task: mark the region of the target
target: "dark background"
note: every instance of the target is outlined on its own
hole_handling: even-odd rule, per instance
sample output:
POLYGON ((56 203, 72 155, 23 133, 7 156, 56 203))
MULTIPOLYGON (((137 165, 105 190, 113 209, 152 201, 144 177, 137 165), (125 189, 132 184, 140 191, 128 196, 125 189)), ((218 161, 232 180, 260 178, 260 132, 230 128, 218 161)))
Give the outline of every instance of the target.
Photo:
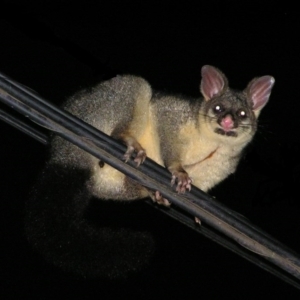
MULTIPOLYGON (((58 1, 5 1, 1 7, 0 26, 0 71, 36 91, 50 101, 58 104, 74 91, 92 81, 109 77, 117 73, 128 73, 140 75, 146 78, 154 88, 195 96, 199 95, 200 70, 202 65, 211 64, 221 69, 229 79, 231 87, 241 89, 255 76, 272 75, 276 81, 270 100, 260 117, 260 126, 254 142, 247 155, 242 161, 235 175, 231 176, 210 193, 218 199, 243 215, 288 246, 300 254, 299 200, 298 189, 300 183, 299 94, 299 39, 300 21, 296 8, 286 1, 278 6, 273 2, 244 2, 240 4, 226 3, 222 1, 199 1, 195 6, 186 1, 177 2, 81 1, 77 2, 62 0, 58 1)), ((120 296, 141 299, 152 299, 162 296, 195 298, 227 295, 238 298, 252 298, 258 295, 294 299, 300 295, 298 290, 174 221, 155 213, 153 222, 161 225, 161 232, 156 232, 157 242, 155 257, 149 267, 125 280, 112 281, 105 279, 86 280, 75 278, 49 265, 30 248, 23 233, 24 204, 29 191, 46 157, 46 147, 1 121, 0 125, 1 143, 1 154, 0 163, 2 240, 0 278, 4 300, 11 296, 15 299, 36 295, 39 299, 71 296, 109 298, 120 296)))

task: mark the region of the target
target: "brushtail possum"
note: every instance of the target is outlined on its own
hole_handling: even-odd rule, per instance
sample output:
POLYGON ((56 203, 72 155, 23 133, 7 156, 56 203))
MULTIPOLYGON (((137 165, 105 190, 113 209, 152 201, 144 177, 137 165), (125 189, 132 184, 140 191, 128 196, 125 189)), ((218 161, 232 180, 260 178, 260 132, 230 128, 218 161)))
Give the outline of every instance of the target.
MULTIPOLYGON (((200 90, 203 97, 198 99, 165 94, 153 91, 147 81, 139 77, 129 75, 117 76, 88 89, 81 91, 68 99, 64 105, 65 109, 107 134, 123 142, 128 147, 123 159, 129 160, 134 152, 137 166, 143 162, 147 156, 170 170, 170 183, 176 185, 176 190, 180 193, 190 190, 192 184, 206 192, 235 171, 243 150, 252 139, 257 129, 257 119, 262 109, 268 101, 275 79, 270 76, 255 77, 243 91, 236 91, 229 88, 227 79, 223 73, 215 67, 207 65, 202 67, 202 79, 200 85, 200 90)), ((140 268, 151 256, 153 249, 153 241, 147 232, 122 229, 110 229, 104 226, 95 227, 84 217, 91 198, 118 200, 132 200, 150 197, 159 203, 168 205, 168 200, 162 198, 158 192, 151 191, 128 178, 120 172, 61 138, 57 136, 53 138, 50 158, 35 187, 27 211, 27 235, 32 244, 49 260, 67 270, 85 275, 106 275, 112 277, 117 277, 140 268), (84 259, 78 259, 78 253, 84 254, 84 259)))

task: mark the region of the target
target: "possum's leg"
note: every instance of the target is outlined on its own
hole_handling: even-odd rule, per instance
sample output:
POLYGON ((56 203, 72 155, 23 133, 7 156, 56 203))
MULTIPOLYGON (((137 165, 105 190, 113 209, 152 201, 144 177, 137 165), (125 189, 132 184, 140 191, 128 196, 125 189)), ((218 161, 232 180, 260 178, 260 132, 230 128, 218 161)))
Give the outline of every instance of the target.
POLYGON ((131 83, 131 89, 129 94, 124 100, 125 103, 122 117, 121 117, 119 122, 112 132, 111 136, 123 142, 127 147, 127 149, 124 155, 124 158, 126 162, 130 159, 134 152, 137 154, 134 160, 138 166, 143 163, 146 158, 146 151, 141 145, 138 141, 143 135, 148 125, 149 121, 150 102, 152 95, 151 88, 148 83, 143 80, 137 77, 134 82, 131 83))
POLYGON ((136 152, 136 156, 134 160, 137 164, 138 167, 141 163, 143 163, 146 158, 146 152, 145 150, 135 138, 129 134, 125 133, 123 133, 119 135, 119 139, 120 139, 126 144, 127 148, 127 149, 124 155, 125 162, 126 162, 130 159, 134 152, 136 152))
POLYGON ((174 162, 169 166, 168 165, 168 170, 171 172, 172 176, 171 184, 172 186, 176 183, 177 183, 176 190, 179 193, 185 193, 186 190, 190 191, 191 189, 192 179, 189 175, 183 168, 180 163, 174 162))
POLYGON ((159 191, 154 191, 156 192, 150 193, 150 196, 153 202, 155 202, 160 205, 162 205, 168 207, 172 204, 165 198, 163 198, 163 197, 159 191))
POLYGON ((127 147, 127 149, 124 155, 124 160, 127 162, 135 152, 136 156, 134 160, 138 166, 143 163, 147 156, 146 151, 141 145, 138 140, 144 133, 146 129, 148 120, 148 103, 137 103, 136 106, 141 106, 144 108, 144 112, 142 114, 136 107, 133 113, 132 118, 127 124, 120 123, 115 129, 112 134, 112 138, 113 137, 123 142, 127 147))

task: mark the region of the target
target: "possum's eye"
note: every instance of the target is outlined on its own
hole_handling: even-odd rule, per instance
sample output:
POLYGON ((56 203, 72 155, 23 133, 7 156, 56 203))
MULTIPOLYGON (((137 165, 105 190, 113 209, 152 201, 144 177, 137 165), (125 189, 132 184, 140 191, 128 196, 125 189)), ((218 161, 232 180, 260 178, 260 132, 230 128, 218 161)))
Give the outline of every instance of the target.
POLYGON ((218 114, 222 112, 223 111, 223 107, 219 104, 218 104, 214 106, 213 111, 215 114, 218 114))
POLYGON ((242 119, 248 118, 247 117, 247 112, 246 114, 245 110, 239 110, 238 112, 238 116, 242 119))

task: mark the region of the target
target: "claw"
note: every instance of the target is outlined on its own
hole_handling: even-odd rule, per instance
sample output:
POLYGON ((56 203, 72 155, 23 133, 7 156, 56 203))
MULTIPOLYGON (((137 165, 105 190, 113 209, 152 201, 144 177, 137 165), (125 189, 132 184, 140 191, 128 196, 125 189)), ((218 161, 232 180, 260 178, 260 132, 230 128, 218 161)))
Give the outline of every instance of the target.
MULTIPOLYGON (((137 166, 137 167, 144 162, 147 156, 145 150, 144 151, 143 149, 138 151, 136 156, 134 160, 136 162, 137 166)), ((128 146, 126 151, 123 157, 126 163, 127 163, 133 154, 135 150, 136 149, 132 146, 128 146)))
POLYGON ((168 207, 172 204, 167 200, 168 199, 163 198, 160 192, 158 191, 157 190, 154 194, 153 193, 151 197, 153 201, 154 202, 155 202, 160 205, 162 205, 168 207))
POLYGON ((181 172, 174 172, 172 176, 171 182, 171 186, 173 186, 176 182, 177 181, 176 191, 179 193, 185 193, 186 190, 191 191, 192 178, 190 178, 186 172, 179 171, 181 172))
POLYGON ((140 152, 139 150, 134 160, 137 163, 137 167, 145 161, 146 157, 147 156, 145 151, 144 150, 140 150, 140 152))
POLYGON ((125 156, 123 156, 126 163, 128 162, 128 161, 131 157, 134 151, 134 147, 133 146, 129 146, 128 145, 127 150, 124 155, 125 156))
POLYGON ((201 225, 201 221, 198 217, 194 217, 195 221, 196 224, 201 225))

